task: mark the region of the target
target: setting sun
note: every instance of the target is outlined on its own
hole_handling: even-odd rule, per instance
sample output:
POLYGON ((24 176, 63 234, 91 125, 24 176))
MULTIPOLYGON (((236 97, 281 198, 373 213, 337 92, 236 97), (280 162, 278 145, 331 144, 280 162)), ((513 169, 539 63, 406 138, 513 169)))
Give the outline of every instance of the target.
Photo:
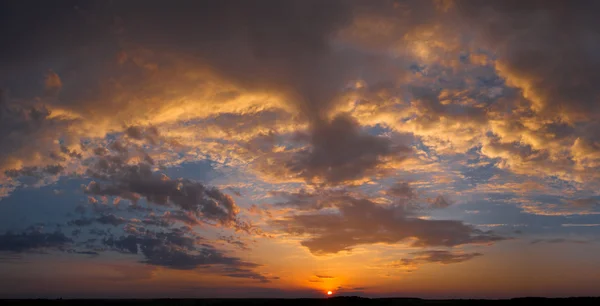
POLYGON ((327 291, 327 295, 332 295, 332 291, 327 291))

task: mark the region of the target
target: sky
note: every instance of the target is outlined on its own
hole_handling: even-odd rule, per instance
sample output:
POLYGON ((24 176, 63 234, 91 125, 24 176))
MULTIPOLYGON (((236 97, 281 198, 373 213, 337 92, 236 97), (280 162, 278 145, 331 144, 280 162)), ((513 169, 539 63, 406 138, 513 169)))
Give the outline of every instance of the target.
POLYGON ((600 1, 334 0, 75 1, 1 0, 0 5, 0 197, 0 298, 324 297, 327 291, 342 295, 442 298, 501 298, 527 296, 600 296, 600 114, 600 1))

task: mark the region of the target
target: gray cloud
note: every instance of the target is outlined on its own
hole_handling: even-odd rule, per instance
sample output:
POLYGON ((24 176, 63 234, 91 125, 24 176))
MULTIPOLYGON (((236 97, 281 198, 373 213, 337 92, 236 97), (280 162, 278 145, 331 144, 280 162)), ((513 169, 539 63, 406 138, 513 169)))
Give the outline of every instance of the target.
POLYGON ((414 257, 410 258, 405 258, 391 265, 395 267, 412 266, 427 263, 433 263, 450 264, 462 262, 469 260, 482 255, 481 253, 455 253, 450 251, 440 250, 425 250, 427 251, 422 251, 410 253, 414 257))
POLYGON ((191 15, 166 13, 162 6, 144 4, 144 14, 140 16, 136 5, 120 3, 113 6, 126 21, 123 26, 140 44, 150 48, 167 45, 176 46, 172 51, 176 53, 184 49, 186 55, 193 51, 194 59, 214 69, 217 74, 245 89, 272 90, 282 92, 290 103, 310 125, 309 148, 284 163, 291 173, 310 182, 320 181, 330 186, 371 175, 373 170, 381 163, 381 159, 408 153, 408 148, 401 146, 392 146, 388 140, 361 133, 359 125, 349 116, 339 116, 331 120, 327 115, 339 100, 335 99, 342 88, 361 73, 378 71, 379 77, 397 78, 397 74, 383 73, 389 65, 389 58, 374 53, 360 52, 355 48, 342 48, 333 46, 332 39, 344 28, 353 23, 357 11, 382 12, 392 7, 390 3, 373 4, 367 1, 310 1, 263 1, 251 5, 243 1, 224 1, 202 4, 191 2, 180 3, 171 8, 196 12, 191 15), (157 30, 150 32, 149 27, 157 30))
POLYGON ((130 221, 114 214, 106 213, 101 213, 100 216, 93 218, 82 218, 69 221, 67 225, 80 227, 92 225, 94 223, 105 225, 109 225, 116 226, 122 225, 130 221))
POLYGON ((600 111, 596 102, 600 92, 595 84, 600 80, 600 59, 597 55, 600 45, 599 33, 595 29, 600 25, 594 13, 600 8, 597 1, 579 1, 565 5, 559 2, 535 1, 522 2, 518 1, 487 1, 483 2, 466 0, 455 3, 461 19, 476 32, 481 40, 495 52, 501 64, 501 73, 518 86, 522 86, 538 111, 551 117, 557 112, 571 120, 598 118, 600 111))
POLYGON ((417 197, 417 195, 413 189, 409 184, 408 182, 398 182, 394 184, 387 190, 386 189, 386 194, 390 196, 408 199, 413 199, 417 197))
POLYGON ((395 244, 409 239, 414 239, 412 245, 421 247, 442 246, 450 247, 468 244, 492 243, 506 239, 489 231, 482 231, 460 221, 450 220, 424 220, 416 217, 402 205, 385 205, 377 204, 367 199, 348 196, 335 196, 324 199, 333 207, 337 207, 339 213, 326 213, 318 211, 305 214, 300 214, 273 221, 282 231, 292 235, 307 237, 300 243, 313 253, 318 254, 335 253, 346 250, 350 250, 358 246, 379 243, 395 244))
POLYGON ((308 192, 304 189, 299 190, 301 191, 295 192, 290 192, 282 191, 270 192, 271 196, 279 198, 283 198, 283 201, 279 201, 275 203, 276 206, 287 207, 291 207, 297 210, 303 211, 304 210, 312 210, 325 208, 330 206, 331 203, 327 201, 322 201, 322 195, 320 194, 308 192))
POLYGON ((600 207, 600 202, 598 199, 592 198, 582 198, 578 199, 568 200, 567 203, 572 206, 576 208, 589 209, 597 208, 600 207))
POLYGON ((159 132, 156 127, 151 127, 130 126, 125 129, 125 135, 133 139, 140 140, 146 140, 150 145, 155 145, 159 142, 160 138, 159 132))
POLYGON ((384 163, 384 158, 392 158, 400 160, 412 151, 405 145, 394 145, 390 139, 371 135, 361 132, 358 123, 350 117, 343 115, 339 115, 330 122, 321 122, 315 125, 311 137, 311 148, 297 154, 288 164, 289 170, 310 182, 316 179, 321 180, 328 185, 336 185, 348 181, 358 179, 377 174, 376 167, 384 163))
POLYGON ((318 278, 323 279, 330 279, 335 278, 335 277, 327 275, 314 275, 318 278))
POLYGON ((6 232, 0 235, 0 251, 20 253, 49 250, 62 250, 72 242, 72 240, 59 231, 57 231, 50 233, 45 233, 38 229, 29 229, 20 233, 6 232))
POLYGON ((141 228, 137 228, 126 235, 118 237, 110 235, 104 238, 102 244, 124 253, 137 254, 141 253, 145 258, 140 262, 156 266, 161 266, 173 269, 190 270, 200 267, 210 268, 220 274, 231 277, 253 279, 263 282, 270 282, 269 278, 253 270, 259 265, 243 261, 239 258, 226 255, 209 244, 203 243, 203 239, 197 236, 191 231, 177 228, 162 232, 156 232, 141 228))
POLYGON ((445 199, 442 195, 440 195, 434 198, 435 199, 430 200, 430 207, 434 209, 441 209, 446 208, 451 205, 449 201, 445 199))
POLYGON ((25 176, 41 178, 45 175, 56 175, 62 172, 65 168, 61 165, 58 164, 54 165, 48 165, 44 167, 30 166, 32 167, 26 167, 19 169, 14 169, 6 170, 5 173, 8 177, 15 178, 22 176, 25 176))
POLYGON ((232 245, 240 249, 245 250, 250 250, 250 249, 247 243, 246 243, 240 239, 234 236, 220 236, 219 239, 220 240, 232 245))
POLYGON ((119 217, 113 214, 104 214, 102 215, 96 219, 97 222, 101 224, 107 224, 111 225, 116 226, 124 224, 128 222, 128 220, 122 217, 119 217))
POLYGON ((551 239, 535 239, 530 242, 530 244, 538 244, 543 243, 554 244, 569 243, 584 244, 589 243, 589 241, 572 239, 562 238, 553 238, 551 239))
MULTIPOLYGON (((69 122, 49 117, 51 112, 45 107, 24 104, 17 104, 10 101, 6 93, 0 90, 0 131, 4 131, 0 135, 0 180, 5 175, 12 178, 25 175, 26 176, 41 177, 47 175, 56 175, 62 172, 63 166, 57 163, 57 157, 64 155, 65 148, 53 141, 66 134, 65 130, 69 122), (31 165, 30 160, 40 161, 42 165, 31 165)), ((66 155, 73 154, 67 151, 66 155)))
MULTIPOLYGON (((184 179, 171 179, 163 174, 153 172, 150 163, 140 163, 136 165, 125 164, 126 151, 120 150, 118 155, 106 155, 101 157, 87 170, 88 174, 102 182, 92 181, 85 189, 86 193, 92 195, 118 196, 122 198, 130 200, 135 203, 142 197, 155 204, 166 206, 173 206, 201 217, 206 220, 214 221, 228 225, 236 225, 238 221, 236 217, 238 209, 232 198, 213 187, 209 187, 195 181, 184 179)), ((193 224, 193 219, 183 213, 174 213, 171 217, 193 224)))

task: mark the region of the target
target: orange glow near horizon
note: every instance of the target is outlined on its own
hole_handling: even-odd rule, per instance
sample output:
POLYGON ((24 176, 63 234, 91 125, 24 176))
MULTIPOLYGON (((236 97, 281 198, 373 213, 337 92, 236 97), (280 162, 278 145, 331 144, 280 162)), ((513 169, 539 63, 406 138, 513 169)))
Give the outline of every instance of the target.
POLYGON ((327 291, 327 295, 331 295, 334 293, 331 291, 327 291))

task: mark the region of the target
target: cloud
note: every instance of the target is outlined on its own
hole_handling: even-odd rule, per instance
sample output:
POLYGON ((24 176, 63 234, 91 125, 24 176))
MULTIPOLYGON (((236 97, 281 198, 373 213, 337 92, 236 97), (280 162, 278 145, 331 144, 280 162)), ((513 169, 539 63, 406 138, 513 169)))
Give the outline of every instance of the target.
POLYGON ((520 207, 523 211, 530 214, 550 216, 588 215, 595 215, 600 214, 595 198, 580 198, 570 199, 557 196, 557 197, 543 201, 529 199, 527 198, 522 198, 518 199, 520 207))
POLYGON ((548 243, 551 244, 570 243, 584 244, 589 243, 589 241, 561 238, 553 238, 551 239, 536 239, 531 241, 530 244, 548 243))
MULTIPOLYGON (((117 155, 101 156, 87 171, 90 176, 99 180, 100 182, 93 181, 85 188, 85 192, 91 195, 116 196, 136 202, 142 197, 155 204, 166 206, 174 206, 210 221, 215 221, 223 225, 235 225, 237 221, 236 217, 239 210, 235 204, 233 199, 216 188, 207 186, 195 181, 184 179, 172 179, 163 174, 153 172, 151 164, 145 162, 130 165, 126 163, 126 153, 122 152, 117 155)), ((178 214, 172 216, 183 220, 184 215, 178 214)), ((192 222, 191 218, 186 222, 192 222)))
POLYGON ((0 235, 0 251, 19 253, 32 252, 38 252, 48 250, 62 250, 72 242, 72 240, 59 231, 48 233, 43 232, 39 229, 31 228, 21 233, 6 232, 0 235))
POLYGON ((116 226, 124 224, 128 222, 128 220, 121 217, 116 216, 113 214, 104 214, 102 215, 96 219, 96 223, 97 222, 101 224, 107 224, 111 225, 116 226))
POLYGON ((325 201, 329 202, 331 207, 337 208, 338 213, 328 213, 319 211, 303 214, 294 215, 272 221, 283 232, 296 236, 305 237, 301 244, 317 255, 351 250, 357 246, 379 243, 394 244, 409 240, 413 246, 423 247, 440 246, 450 247, 468 244, 488 244, 507 239, 488 231, 482 231, 460 221, 450 220, 427 220, 416 217, 402 205, 382 205, 365 198, 357 198, 346 195, 340 196, 325 197, 325 201))
POLYGON ((237 237, 233 236, 220 236, 219 240, 223 241, 240 249, 245 250, 250 250, 250 248, 247 243, 237 237))
POLYGON ((567 200, 567 204, 577 208, 588 209, 600 208, 600 202, 598 199, 592 198, 581 198, 577 199, 567 200))
POLYGON ((18 170, 14 169, 6 170, 5 172, 6 176, 13 178, 17 178, 23 176, 42 178, 45 175, 56 175, 61 173, 65 168, 59 164, 55 165, 48 165, 42 168, 36 167, 38 166, 25 167, 18 170))
MULTIPOLYGON (((20 185, 42 185, 66 176, 94 180, 84 188, 94 215, 82 214, 70 226, 98 226, 118 232, 102 246, 142 256, 147 264, 180 269, 225 265, 219 274, 267 281, 271 279, 242 264, 242 260, 200 243, 189 234, 172 234, 169 230, 207 224, 253 233, 254 226, 241 220, 240 207, 263 199, 261 183, 289 183, 262 189, 274 190, 275 204, 243 210, 259 220, 271 219, 278 232, 294 236, 313 254, 329 254, 375 244, 406 244, 416 247, 451 247, 509 239, 456 220, 439 220, 405 204, 414 202, 430 209, 444 209, 453 204, 452 198, 471 199, 474 193, 497 194, 501 188, 511 193, 511 201, 525 212, 540 215, 597 215, 598 201, 592 196, 600 177, 598 83, 600 72, 598 28, 592 1, 566 5, 539 1, 524 4, 513 1, 369 1, 269 0, 256 3, 229 0, 208 2, 183 1, 170 5, 136 0, 71 6, 41 4, 35 13, 27 5, 15 4, 0 10, 7 24, 0 32, 12 46, 0 50, 2 98, 0 109, 0 197, 7 196, 20 185), (226 174, 223 180, 241 180, 253 189, 236 202, 223 189, 169 174, 172 166, 208 159, 226 174), (546 192, 561 193, 561 198, 533 201, 528 194, 546 192), (45 29, 26 36, 18 34, 28 29, 45 29), (368 196, 371 189, 381 191, 378 198, 368 196), (565 180, 574 187, 558 186, 565 180)), ((407 264, 459 262, 479 255, 446 251, 425 251, 405 260, 407 264)), ((244 250, 248 246, 237 237, 217 234, 221 242, 244 250)), ((30 235, 31 241, 50 234, 32 233, 9 236, 30 235)), ((485 220, 488 227, 505 221, 485 220)), ((476 219, 498 216, 471 215, 476 219)))
POLYGON ((55 93, 59 91, 62 87, 62 82, 58 74, 57 74, 53 71, 49 71, 47 75, 46 74, 45 84, 45 88, 47 92, 51 93, 55 93))
POLYGON ((483 255, 480 253, 458 253, 449 251, 441 250, 424 250, 426 251, 421 251, 409 253, 414 256, 410 258, 405 258, 398 261, 393 262, 388 266, 395 268, 401 268, 413 270, 417 268, 421 265, 430 263, 451 264, 458 263, 470 260, 483 255))
POLYGON ((440 195, 430 200, 430 207, 434 209, 443 209, 449 207, 451 204, 442 196, 440 195))
POLYGON ((416 198, 418 196, 415 192, 407 182, 397 182, 387 189, 385 193, 389 196, 410 199, 416 198))
POLYGON ((4 183, 8 179, 21 175, 40 176, 45 174, 50 175, 58 175, 65 166, 58 164, 52 153, 56 156, 62 156, 64 151, 60 145, 53 141, 65 135, 69 121, 50 117, 50 111, 43 106, 29 105, 20 105, 13 103, 9 103, 7 96, 3 91, 0 95, 0 130, 7 131, 0 136, 0 180, 4 183))
POLYGON ((335 278, 335 277, 327 275, 316 275, 314 276, 320 279, 331 279, 335 278))
POLYGON ((330 123, 321 123, 314 127, 311 137, 311 148, 297 153, 289 164, 290 171, 294 172, 310 182, 315 181, 330 185, 335 185, 345 182, 359 179, 377 174, 376 169, 388 159, 401 160, 411 151, 405 144, 395 145, 387 138, 375 136, 360 132, 358 123, 351 118, 344 115, 338 115, 330 123))
MULTIPOLYGON (((330 207, 331 203, 327 201, 322 201, 322 196, 321 194, 309 192, 304 189, 302 189, 297 192, 278 191, 274 192, 270 192, 270 196, 276 197, 283 198, 283 201, 279 201, 275 203, 275 207, 290 207, 300 211, 312 210, 325 208, 330 207)), ((331 193, 336 194, 336 191, 331 193)))
POLYGON ((66 251, 69 253, 73 253, 83 255, 97 256, 101 254, 100 253, 93 251, 83 251, 71 250, 66 251))
POLYGON ((526 5, 515 2, 495 1, 480 3, 464 1, 458 3, 457 7, 461 17, 469 24, 478 26, 477 31, 482 41, 497 52, 496 70, 506 78, 508 83, 522 89, 524 96, 531 101, 533 110, 542 116, 556 114, 569 122, 576 122, 582 119, 588 120, 599 113, 595 101, 599 92, 593 84, 600 76, 599 62, 595 52, 600 47, 597 42, 598 34, 589 30, 596 27, 598 22, 590 12, 598 5, 592 1, 585 1, 565 7, 556 3, 549 4, 540 2, 526 5))
POLYGON ((179 229, 172 229, 168 231, 156 232, 140 228, 128 234, 120 237, 109 236, 104 238, 102 244, 124 253, 137 254, 141 253, 145 258, 140 262, 150 265, 182 270, 191 270, 200 267, 207 267, 220 266, 213 269, 220 274, 231 277, 253 279, 263 282, 269 282, 270 278, 252 270, 259 265, 243 261, 239 258, 226 255, 209 244, 203 243, 203 239, 188 231, 179 229))
MULTIPOLYGON (((258 5, 227 1, 216 4, 179 3, 166 12, 159 4, 146 5, 145 14, 140 14, 133 4, 118 3, 110 6, 110 11, 122 18, 122 39, 129 42, 119 54, 120 64, 105 64, 103 68, 84 63, 76 70, 93 71, 98 75, 109 75, 111 81, 101 81, 102 86, 71 86, 73 93, 62 94, 60 102, 49 102, 53 113, 86 119, 85 136, 102 137, 126 124, 125 134, 132 139, 140 140, 142 127, 130 125, 138 121, 140 125, 168 124, 175 134, 189 132, 179 121, 202 119, 205 126, 218 126, 217 132, 208 129, 205 137, 214 132, 228 139, 269 132, 256 118, 269 119, 277 123, 276 131, 285 131, 285 126, 309 125, 309 148, 284 162, 292 176, 309 181, 337 184, 371 175, 382 162, 396 153, 407 154, 406 148, 390 147, 386 140, 360 132, 360 125, 348 116, 330 114, 337 104, 340 90, 361 71, 373 72, 386 66, 387 57, 335 45, 332 40, 340 30, 352 23, 358 8, 383 12, 390 4, 369 5, 359 2, 329 1, 325 3, 318 1, 263 2, 258 5), (306 23, 306 19, 325 15, 322 21, 306 23), (195 11, 195 14, 173 14, 174 11, 195 11), (137 68, 153 65, 152 73, 137 68), (319 167, 332 167, 329 172, 319 167), (347 154, 340 154, 342 150, 349 150, 347 154)), ((99 43, 111 44, 115 42, 100 34, 99 43)), ((73 84, 99 83, 72 79, 73 84)), ((96 18, 105 22, 99 9, 96 18)), ((91 28, 89 33, 106 31, 91 28)), ((394 74, 386 73, 386 77, 395 78, 394 74)), ((54 20, 59 25, 66 20, 54 20)))

